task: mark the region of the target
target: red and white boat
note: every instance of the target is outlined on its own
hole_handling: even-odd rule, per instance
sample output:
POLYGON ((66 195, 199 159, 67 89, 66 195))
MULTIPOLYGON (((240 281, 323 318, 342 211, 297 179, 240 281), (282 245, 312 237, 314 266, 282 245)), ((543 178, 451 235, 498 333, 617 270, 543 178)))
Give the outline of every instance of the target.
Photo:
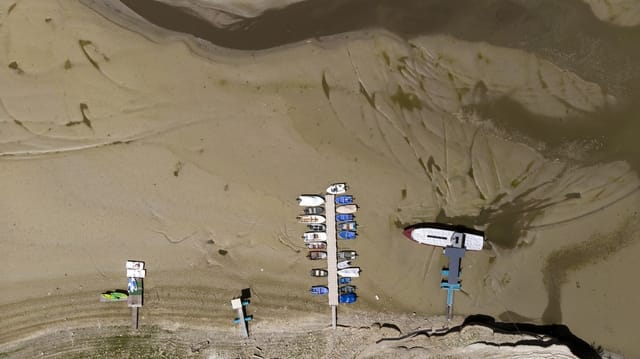
POLYGON ((453 247, 464 248, 467 250, 482 250, 484 241, 484 233, 477 231, 459 227, 436 223, 424 223, 406 228, 403 234, 408 238, 419 243, 424 244, 442 247, 453 247))

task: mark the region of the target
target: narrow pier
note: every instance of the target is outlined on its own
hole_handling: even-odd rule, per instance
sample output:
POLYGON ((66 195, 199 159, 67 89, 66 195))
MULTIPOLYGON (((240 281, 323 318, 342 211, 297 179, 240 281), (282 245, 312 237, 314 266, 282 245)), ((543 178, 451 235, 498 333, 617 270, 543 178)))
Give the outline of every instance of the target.
POLYGON ((332 328, 336 330, 337 324, 338 287, 337 262, 337 251, 336 228, 335 215, 336 217, 335 206, 335 195, 326 195, 325 199, 327 246, 327 253, 328 287, 329 291, 328 296, 329 305, 331 306, 332 314, 332 328))

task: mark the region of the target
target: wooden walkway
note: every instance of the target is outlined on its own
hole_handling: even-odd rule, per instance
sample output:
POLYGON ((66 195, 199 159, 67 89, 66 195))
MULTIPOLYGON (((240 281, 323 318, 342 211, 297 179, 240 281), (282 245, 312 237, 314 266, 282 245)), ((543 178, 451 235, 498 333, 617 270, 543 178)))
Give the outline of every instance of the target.
MULTIPOLYGON (((337 263, 337 248, 335 214, 336 216, 335 207, 335 195, 326 195, 325 200, 327 245, 327 259, 328 281, 328 286, 329 292, 328 294, 329 306, 338 306, 338 286, 337 263)), ((332 308, 332 312, 335 313, 335 312, 332 308)))

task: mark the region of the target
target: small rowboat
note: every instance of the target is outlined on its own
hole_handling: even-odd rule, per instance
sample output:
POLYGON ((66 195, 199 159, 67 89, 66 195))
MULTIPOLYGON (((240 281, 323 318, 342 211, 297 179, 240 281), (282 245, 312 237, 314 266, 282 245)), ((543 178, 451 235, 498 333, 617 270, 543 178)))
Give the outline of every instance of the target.
POLYGON ((324 277, 328 276, 328 271, 324 269, 317 268, 310 270, 310 275, 313 277, 324 277))
POLYGON ((357 254, 357 252, 353 250, 346 250, 342 251, 338 251, 337 255, 337 259, 340 260, 345 260, 343 259, 351 260, 356 258, 357 254))
POLYGON ((343 285, 345 286, 341 286, 338 288, 339 294, 354 293, 355 293, 356 289, 356 287, 352 285, 343 285))
POLYGON ((354 231, 357 229, 357 225, 356 222, 352 221, 350 222, 342 222, 337 224, 337 229, 341 231, 354 231))
POLYGON ((350 267, 351 263, 349 260, 345 260, 337 263, 337 269, 344 269, 350 267))
POLYGON ((299 206, 310 207, 314 207, 324 205, 325 201, 323 197, 318 195, 300 195, 297 199, 299 202, 299 206))
POLYGON ((324 216, 318 215, 301 215, 297 217, 299 223, 308 224, 318 224, 323 223, 327 220, 324 216))
POLYGON ((353 204, 353 199, 354 199, 352 195, 340 195, 335 197, 335 203, 339 205, 353 204))
POLYGON ((352 214, 356 212, 358 208, 358 206, 354 204, 348 204, 350 205, 345 205, 337 206, 335 209, 336 213, 343 214, 352 214))
POLYGON ((304 209, 304 214, 311 215, 316 214, 323 214, 325 210, 324 209, 323 207, 307 207, 305 208, 304 209))
POLYGON ((355 220, 355 216, 352 214, 337 214, 335 217, 336 222, 344 222, 353 221, 355 220))
POLYGON ((326 231, 326 225, 324 224, 308 224, 307 226, 310 231, 315 231, 322 232, 326 231))
POLYGON ((316 285, 318 286, 312 286, 311 289, 311 294, 314 295, 324 295, 328 294, 329 290, 328 287, 324 286, 316 285))
POLYGON ((302 237, 306 242, 311 241, 325 241, 327 240, 327 236, 325 232, 317 232, 311 231, 313 232, 307 232, 303 233, 302 237))
POLYGON ((315 251, 309 251, 309 254, 306 256, 311 260, 315 260, 326 259, 327 257, 327 252, 323 251, 317 251, 313 250, 315 251))
POLYGON ((357 233, 353 231, 339 231, 338 234, 339 239, 348 240, 352 240, 356 239, 357 233))
POLYGON ((317 241, 315 242, 307 242, 306 245, 308 249, 323 250, 327 248, 327 243, 325 242, 321 242, 317 241))
POLYGON ((360 272, 360 268, 358 267, 351 267, 347 268, 341 269, 337 271, 337 274, 342 277, 351 277, 351 278, 355 277, 359 277, 360 272))
POLYGON ((347 184, 345 183, 334 183, 327 188, 326 192, 329 194, 333 194, 335 195, 345 193, 348 188, 347 184))
POLYGON ((326 236, 324 239, 320 239, 304 238, 303 236, 303 240, 305 243, 316 242, 325 242, 327 241, 326 236))

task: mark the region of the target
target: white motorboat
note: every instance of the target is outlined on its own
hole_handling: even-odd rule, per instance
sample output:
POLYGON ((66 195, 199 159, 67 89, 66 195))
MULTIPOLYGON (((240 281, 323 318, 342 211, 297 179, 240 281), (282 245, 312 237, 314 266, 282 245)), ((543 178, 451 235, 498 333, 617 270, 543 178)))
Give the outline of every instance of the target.
POLYGON ((342 277, 359 277, 360 272, 360 268, 358 267, 349 267, 347 268, 339 269, 337 272, 338 275, 342 277))
POLYGON ((341 214, 352 214, 356 212, 358 208, 358 206, 354 204, 350 204, 348 205, 343 205, 335 207, 335 209, 336 213, 341 214))
POLYGON ((334 183, 327 188, 326 192, 329 194, 333 194, 335 195, 345 193, 348 188, 347 184, 345 183, 334 183))
POLYGON ((325 241, 327 240, 327 236, 326 232, 322 232, 311 231, 303 233, 302 238, 306 241, 325 241))
POLYGON ((325 202, 324 198, 322 196, 316 195, 300 195, 297 199, 299 202, 299 206, 309 207, 313 207, 322 206, 325 202))
POLYGON ((422 244, 444 247, 455 247, 464 248, 467 250, 482 250, 484 241, 484 236, 482 232, 462 230, 445 225, 435 224, 425 224, 408 228, 404 231, 404 235, 410 239, 422 244))

